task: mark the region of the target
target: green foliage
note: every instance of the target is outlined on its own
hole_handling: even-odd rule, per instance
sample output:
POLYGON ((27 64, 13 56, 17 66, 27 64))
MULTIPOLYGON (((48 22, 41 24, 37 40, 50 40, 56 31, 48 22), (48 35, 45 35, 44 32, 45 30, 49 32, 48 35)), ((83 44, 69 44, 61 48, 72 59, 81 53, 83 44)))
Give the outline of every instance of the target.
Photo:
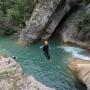
POLYGON ((77 24, 78 32, 82 31, 86 32, 90 32, 90 14, 87 15, 86 14, 84 18, 83 16, 83 20, 82 20, 77 24))
POLYGON ((14 33, 17 29, 17 28, 19 25, 24 26, 25 26, 25 21, 30 18, 32 12, 35 5, 34 2, 34 0, 0 0, 0 32, 3 31, 5 35, 6 34, 9 34, 7 35, 14 33))

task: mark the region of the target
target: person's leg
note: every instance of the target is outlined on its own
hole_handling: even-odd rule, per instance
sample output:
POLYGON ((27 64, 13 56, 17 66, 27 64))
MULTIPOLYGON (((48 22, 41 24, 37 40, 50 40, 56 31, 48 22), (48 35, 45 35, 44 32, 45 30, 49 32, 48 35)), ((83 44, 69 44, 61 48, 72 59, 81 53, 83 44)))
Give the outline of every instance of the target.
POLYGON ((48 52, 47 55, 49 63, 53 62, 52 61, 50 56, 48 52))
POLYGON ((48 60, 50 60, 50 56, 51 55, 47 54, 48 60))
POLYGON ((45 57, 48 59, 49 59, 48 55, 46 54, 48 53, 44 53, 45 57))
POLYGON ((47 54, 48 56, 48 60, 50 64, 52 61, 49 54, 47 54))
POLYGON ((49 62, 50 60, 50 55, 48 53, 44 53, 44 54, 46 57, 49 62))

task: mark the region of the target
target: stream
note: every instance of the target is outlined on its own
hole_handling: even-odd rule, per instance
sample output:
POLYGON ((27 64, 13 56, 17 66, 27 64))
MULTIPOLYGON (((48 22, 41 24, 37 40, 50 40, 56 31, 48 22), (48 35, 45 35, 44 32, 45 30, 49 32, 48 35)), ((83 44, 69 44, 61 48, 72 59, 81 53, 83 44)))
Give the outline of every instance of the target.
POLYGON ((51 39, 50 42, 51 50, 50 48, 50 53, 52 61, 53 62, 49 64, 47 60, 43 54, 41 48, 40 50, 40 45, 42 44, 38 43, 37 43, 33 45, 31 45, 27 47, 21 47, 21 46, 17 44, 16 40, 14 40, 8 37, 0 37, 0 54, 4 53, 8 54, 7 53, 10 55, 13 55, 17 57, 16 61, 21 65, 23 69, 26 74, 34 76, 38 81, 44 84, 49 87, 54 88, 56 89, 54 90, 86 90, 86 89, 79 81, 75 79, 73 75, 70 71, 68 67, 69 61, 72 56, 85 59, 88 60, 90 57, 85 55, 81 54, 81 52, 86 51, 80 48, 75 46, 76 47, 72 46, 64 45, 59 41, 55 39, 51 39))

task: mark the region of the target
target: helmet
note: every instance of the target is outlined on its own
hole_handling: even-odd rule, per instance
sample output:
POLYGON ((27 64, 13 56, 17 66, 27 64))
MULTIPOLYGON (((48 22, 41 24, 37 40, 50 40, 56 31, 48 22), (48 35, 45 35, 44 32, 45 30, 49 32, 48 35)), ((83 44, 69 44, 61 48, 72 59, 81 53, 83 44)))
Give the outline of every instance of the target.
POLYGON ((45 43, 43 44, 48 45, 48 41, 47 40, 43 42, 45 43))

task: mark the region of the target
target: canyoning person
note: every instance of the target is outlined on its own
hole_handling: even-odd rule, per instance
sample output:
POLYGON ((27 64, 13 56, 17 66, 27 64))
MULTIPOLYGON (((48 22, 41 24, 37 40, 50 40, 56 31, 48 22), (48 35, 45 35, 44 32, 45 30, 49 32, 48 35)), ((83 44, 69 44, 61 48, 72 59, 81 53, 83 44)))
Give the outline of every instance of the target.
POLYGON ((48 42, 49 41, 45 40, 43 45, 40 47, 43 51, 43 53, 46 57, 48 60, 50 64, 51 60, 49 53, 49 48, 50 48, 48 44, 48 42))

